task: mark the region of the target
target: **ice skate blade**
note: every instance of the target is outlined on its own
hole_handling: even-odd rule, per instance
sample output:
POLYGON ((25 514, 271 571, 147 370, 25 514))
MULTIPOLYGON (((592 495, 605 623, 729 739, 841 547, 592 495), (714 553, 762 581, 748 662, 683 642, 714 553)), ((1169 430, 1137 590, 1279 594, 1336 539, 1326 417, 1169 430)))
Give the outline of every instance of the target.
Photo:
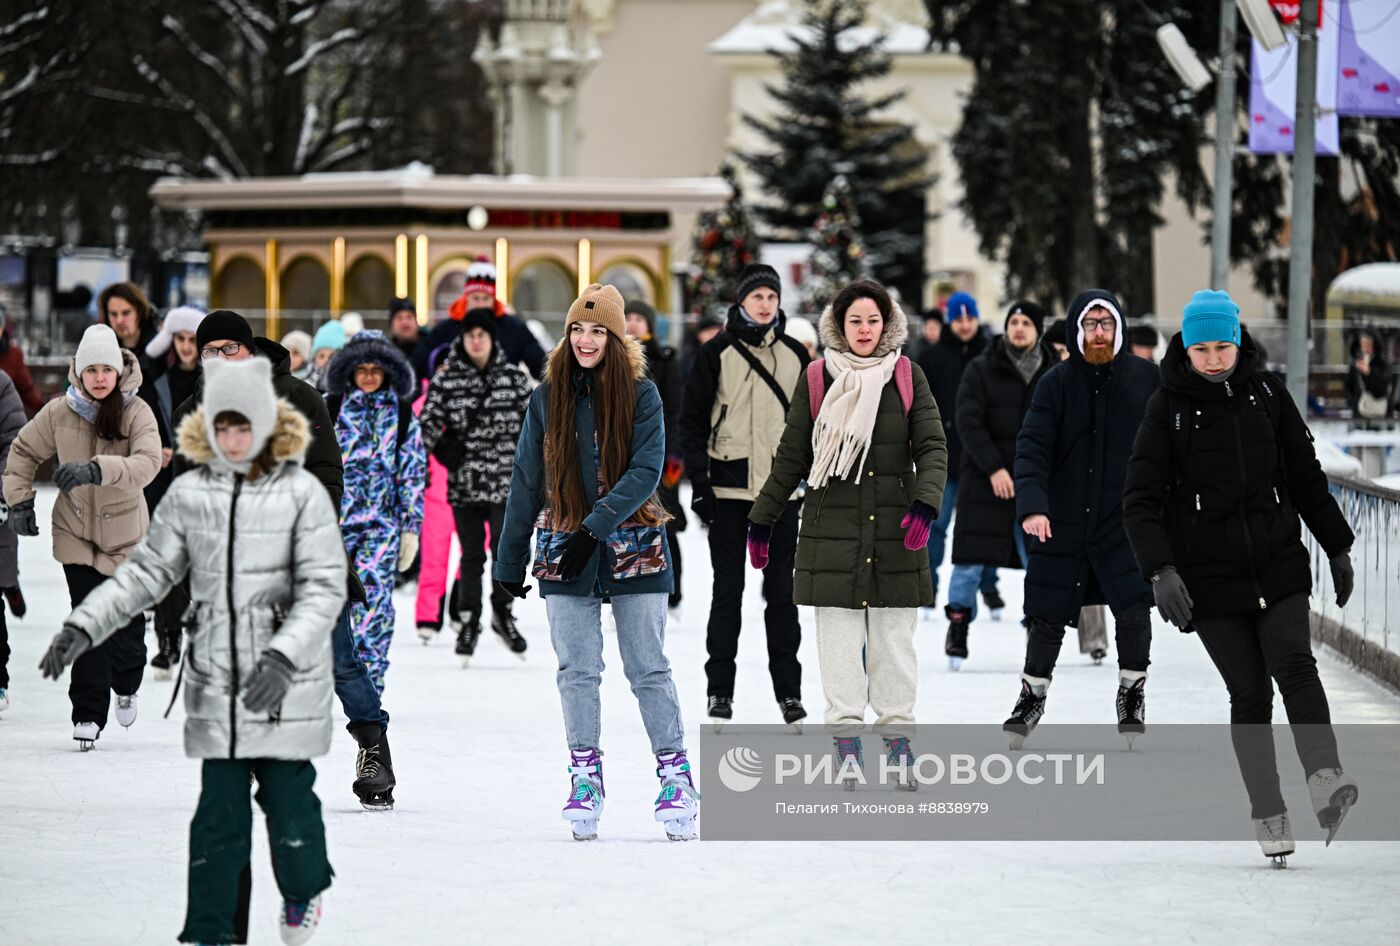
POLYGON ((1138 733, 1134 732, 1122 732, 1121 734, 1125 740, 1128 751, 1133 751, 1134 747, 1134 743, 1138 733))
POLYGON ((153 670, 152 678, 156 681, 170 681, 172 678, 172 671, 168 668, 157 668, 153 670))
POLYGON ((909 781, 901 780, 896 785, 896 789, 899 791, 912 792, 918 791, 918 786, 917 782, 910 780, 909 781))
POLYGON ((803 731, 803 722, 800 720, 786 724, 787 731, 792 734, 797 735, 802 735, 803 731))
POLYGON ((469 667, 472 655, 459 655, 458 654, 461 668, 465 669, 469 667))
POLYGON ((1332 804, 1318 813, 1319 824, 1328 831, 1325 846, 1330 846, 1349 810, 1359 797, 1359 790, 1354 786, 1345 786, 1334 793, 1330 800, 1332 804))
POLYGON ((95 740, 78 739, 77 741, 81 752, 88 752, 93 750, 95 746, 95 740))
POLYGON ((1027 734, 1007 731, 1009 749, 1012 751, 1019 751, 1023 749, 1027 734))
POLYGON ((948 666, 950 671, 959 671, 965 659, 966 658, 954 656, 948 656, 948 666))
POLYGON ((697 839, 697 834, 693 817, 667 820, 663 822, 668 839, 672 841, 689 841, 697 839))
POLYGON ((384 801, 376 798, 370 799, 361 799, 361 804, 363 809, 370 812, 377 812, 392 811, 395 803, 391 800, 384 801))
POLYGON ((1274 869, 1277 870, 1287 869, 1287 860, 1288 854, 1278 854, 1274 855, 1270 855, 1270 860, 1274 869))
POLYGON ((727 718, 715 717, 709 717, 711 723, 716 734, 720 734, 724 731, 724 727, 728 725, 732 720, 727 718))
POLYGON ((1003 615, 1003 609, 990 609, 990 620, 993 622, 1001 622, 1003 615))
POLYGON ((841 782, 843 791, 850 792, 855 792, 857 785, 857 781, 854 779, 845 779, 841 782))

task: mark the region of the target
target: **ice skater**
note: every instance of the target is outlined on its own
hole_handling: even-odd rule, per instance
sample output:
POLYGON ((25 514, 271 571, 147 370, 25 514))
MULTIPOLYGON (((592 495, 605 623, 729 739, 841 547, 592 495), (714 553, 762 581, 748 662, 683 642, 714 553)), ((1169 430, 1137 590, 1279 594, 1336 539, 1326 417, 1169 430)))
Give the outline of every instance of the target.
POLYGON ((1145 686, 1151 645, 1150 588, 1138 573, 1122 522, 1122 494, 1128 459, 1148 399, 1157 388, 1157 367, 1129 353, 1122 307, 1111 293, 1096 288, 1079 294, 1068 309, 1069 358, 1048 371, 1038 385, 1017 440, 1014 475, 1017 520, 1029 539, 1024 611, 1029 632, 1018 700, 1003 728, 1013 749, 1019 748, 1041 718, 1067 623, 1075 623, 1086 604, 1108 603, 1114 615, 1119 673, 1116 707, 1119 730, 1130 744, 1145 728, 1145 686))
POLYGON ((340 524, 351 565, 364 586, 367 601, 351 605, 351 631, 359 659, 366 665, 377 691, 383 692, 396 616, 392 595, 397 572, 407 570, 416 555, 422 521, 427 460, 418 423, 412 412, 413 376, 411 365, 401 352, 377 330, 364 330, 355 335, 333 358, 327 372, 327 406, 341 451, 344 471, 344 489, 340 505, 340 524))
POLYGON ((1300 518, 1326 553, 1339 608, 1346 604, 1355 582, 1349 553, 1354 537, 1318 463, 1309 430, 1279 377, 1265 370, 1255 342, 1239 323, 1238 306, 1225 292, 1206 290, 1195 293, 1183 312, 1182 330, 1170 341, 1160 369, 1163 386, 1149 401, 1128 468, 1123 519, 1143 576, 1150 579, 1162 616, 1185 632, 1195 631, 1223 679, 1230 696, 1232 740, 1250 802, 1256 835, 1264 854, 1280 863, 1296 848, 1279 783, 1272 732, 1273 680, 1278 684, 1318 820, 1330 839, 1358 794, 1357 783, 1341 767, 1327 699, 1311 649, 1308 599, 1313 586, 1308 552, 1301 540, 1300 518))
POLYGON ((905 314, 881 285, 862 279, 839 292, 819 320, 826 358, 810 365, 798 390, 769 475, 749 515, 748 548, 751 565, 760 569, 768 565, 773 528, 784 513, 793 490, 804 480, 809 484, 799 538, 794 601, 815 607, 820 670, 827 701, 825 719, 844 767, 863 764, 861 738, 867 705, 874 708, 889 764, 901 768, 900 788, 913 790, 911 740, 915 723, 917 664, 914 641, 919 609, 934 597, 926 544, 941 503, 948 454, 937 406, 923 372, 900 353, 908 333, 905 314))
MULTIPOLYGON (((41 464, 56 458, 54 481, 60 491, 52 513, 53 556, 63 567, 72 606, 76 607, 95 589, 101 586, 144 537, 150 524, 143 491, 161 469, 162 455, 156 417, 138 394, 142 372, 132 351, 120 349, 115 332, 104 324, 87 328, 70 365, 67 394, 50 401, 20 432, 12 445, 3 476, 4 500, 10 507, 10 525, 18 536, 38 536, 34 479, 41 464)), ((73 738, 84 751, 92 749, 105 727, 114 694, 116 720, 125 728, 135 723, 146 657, 144 614, 136 612, 121 625, 106 629, 102 645, 89 650, 73 665, 69 693, 72 706, 73 738)))
POLYGON ((345 599, 346 566, 334 509, 319 482, 300 463, 310 441, 308 421, 274 395, 271 364, 259 358, 241 363, 212 362, 206 369, 203 404, 185 418, 177 432, 179 449, 196 468, 176 479, 159 508, 146 541, 71 613, 40 664, 46 676, 57 678, 67 664, 158 601, 188 575, 194 610, 185 675, 185 752, 202 761, 202 793, 190 829, 187 914, 180 942, 246 943, 251 870, 250 782, 256 776, 256 797, 265 814, 275 875, 283 899, 278 922, 284 943, 305 943, 320 922, 322 892, 332 880, 311 758, 329 751, 333 680, 330 630, 345 599))
POLYGON ((655 385, 646 378, 646 359, 639 342, 626 336, 623 298, 614 287, 591 284, 570 307, 564 324, 565 340, 551 355, 545 382, 532 392, 514 463, 495 577, 510 594, 523 599, 531 586, 525 584, 531 529, 537 529, 531 572, 540 584, 559 667, 556 679, 562 703, 572 782, 562 816, 571 823, 575 839, 595 839, 605 796, 600 735, 599 693, 603 666, 602 604, 610 598, 619 651, 655 755, 661 786, 653 814, 673 840, 694 839, 699 797, 686 752, 678 697, 664 648, 668 596, 673 588, 665 529, 666 514, 656 494, 665 458, 663 407, 655 385))
MULTIPOLYGON (((473 657, 481 633, 483 572, 485 568, 488 536, 493 565, 498 553, 514 456, 531 390, 526 373, 508 362, 497 342, 498 322, 491 308, 470 309, 458 324, 462 330, 430 383, 422 416, 425 444, 447 473, 447 495, 461 548, 460 577, 454 591, 460 621, 455 649, 464 666, 473 657)), ((528 644, 518 629, 512 612, 513 596, 492 582, 490 596, 492 632, 514 653, 523 659, 528 644)))

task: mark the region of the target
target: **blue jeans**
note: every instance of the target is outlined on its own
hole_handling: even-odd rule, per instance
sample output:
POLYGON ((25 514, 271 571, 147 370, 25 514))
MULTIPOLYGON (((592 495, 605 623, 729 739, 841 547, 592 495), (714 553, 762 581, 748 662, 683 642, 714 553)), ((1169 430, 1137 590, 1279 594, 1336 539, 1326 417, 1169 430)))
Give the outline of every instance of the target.
MULTIPOLYGON (((928 547, 933 591, 936 600, 939 583, 938 570, 944 559, 947 535, 955 513, 958 488, 958 480, 950 479, 946 481, 941 508, 938 516, 931 525, 928 547)), ((981 590, 995 592, 997 588, 997 568, 987 568, 981 574, 980 583, 977 587, 981 590)))
MULTIPOLYGON (((971 610, 969 622, 975 620, 978 611, 977 600, 977 591, 986 589, 989 583, 992 589, 996 588, 996 567, 983 565, 955 565, 950 581, 948 600, 948 607, 971 610)), ((1025 547, 1025 534, 1018 525, 1014 531, 1016 550, 1024 568, 1027 563, 1027 555, 1025 547)))
MULTIPOLYGON (((611 605, 617 628, 617 642, 625 674, 636 697, 654 754, 684 751, 684 737, 677 693, 663 648, 668 599, 667 593, 613 595, 611 605)), ((600 684, 604 666, 601 621, 602 598, 556 594, 545 598, 552 642, 558 661, 556 680, 560 694, 568 745, 572 749, 597 748, 600 744, 600 684)))
POLYGON ((349 721, 347 731, 366 724, 377 724, 387 729, 390 717, 383 709, 379 692, 375 687, 364 664, 358 659, 350 628, 350 606, 347 602, 340 614, 332 632, 335 686, 335 692, 349 721))

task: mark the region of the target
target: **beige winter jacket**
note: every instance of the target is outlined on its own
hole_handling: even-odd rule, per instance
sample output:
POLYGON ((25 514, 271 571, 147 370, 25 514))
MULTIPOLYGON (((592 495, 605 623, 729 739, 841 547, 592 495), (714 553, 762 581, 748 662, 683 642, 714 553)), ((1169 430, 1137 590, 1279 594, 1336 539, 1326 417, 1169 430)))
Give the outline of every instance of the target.
MULTIPOLYGON (((9 507, 35 497, 34 479, 39 466, 53 457, 60 463, 97 461, 102 473, 101 485, 79 487, 57 498, 51 523, 54 557, 59 563, 89 565, 108 577, 148 531, 149 516, 141 490, 156 477, 161 465, 161 447, 156 418, 146 403, 134 395, 143 381, 140 369, 131 351, 122 350, 124 366, 120 381, 120 394, 130 396, 122 416, 120 440, 99 440, 95 425, 74 412, 65 396, 51 400, 25 425, 13 443, 3 475, 3 497, 9 507)), ((81 384, 78 375, 70 363, 69 384, 81 384)))

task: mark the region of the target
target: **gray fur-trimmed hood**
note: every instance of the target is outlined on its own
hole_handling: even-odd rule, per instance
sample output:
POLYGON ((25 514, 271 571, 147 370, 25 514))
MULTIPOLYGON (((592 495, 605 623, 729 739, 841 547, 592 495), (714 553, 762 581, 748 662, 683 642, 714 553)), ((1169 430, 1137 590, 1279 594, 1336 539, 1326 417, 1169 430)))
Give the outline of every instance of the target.
MULTIPOLYGON (((891 300, 891 314, 878 344, 871 357, 882 357, 890 352, 902 349, 908 337, 908 324, 907 317, 897 301, 891 300)), ((828 305, 821 314, 819 322, 819 334, 824 347, 831 348, 846 354, 850 354, 851 349, 838 324, 831 305, 828 305)))

